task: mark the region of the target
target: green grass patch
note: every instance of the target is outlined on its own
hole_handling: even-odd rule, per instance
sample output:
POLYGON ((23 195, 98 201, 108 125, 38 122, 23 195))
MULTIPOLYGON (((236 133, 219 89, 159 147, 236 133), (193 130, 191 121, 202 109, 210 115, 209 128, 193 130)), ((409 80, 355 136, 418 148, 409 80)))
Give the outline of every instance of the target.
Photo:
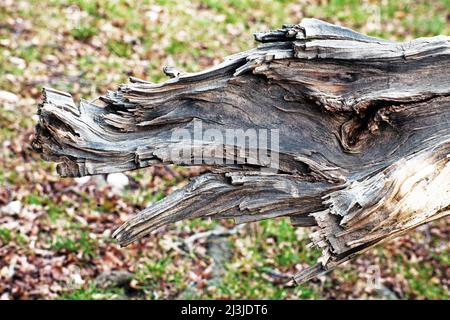
POLYGON ((78 235, 72 233, 64 236, 56 235, 51 244, 52 249, 58 252, 66 252, 77 253, 81 252, 84 258, 89 259, 98 256, 97 249, 97 242, 93 239, 91 239, 87 230, 81 230, 78 235))
POLYGON ((85 41, 89 39, 93 36, 97 34, 99 32, 97 28, 90 26, 81 26, 77 28, 72 29, 70 33, 74 38, 81 41, 85 41))
POLYGON ((91 283, 85 287, 81 288, 74 289, 74 290, 63 294, 58 297, 58 299, 67 300, 105 300, 120 299, 124 297, 125 295, 124 289, 120 288, 97 288, 94 283, 91 283))
POLYGON ((108 40, 107 44, 106 45, 110 53, 114 54, 119 57, 129 57, 132 53, 132 45, 123 41, 112 40, 108 40))
POLYGON ((137 282, 139 290, 143 291, 148 299, 154 299, 155 291, 159 291, 163 285, 166 287, 170 287, 177 291, 183 291, 186 287, 186 280, 183 271, 174 266, 173 256, 167 255, 158 259, 152 260, 148 260, 139 265, 139 267, 134 276, 134 278, 137 282))
POLYGON ((0 241, 3 245, 7 245, 13 242, 17 243, 18 245, 23 246, 27 244, 27 241, 24 235, 17 230, 12 230, 4 228, 0 228, 0 241))
POLYGON ((11 230, 4 228, 0 228, 0 242, 1 242, 5 245, 9 244, 9 243, 13 238, 11 230))

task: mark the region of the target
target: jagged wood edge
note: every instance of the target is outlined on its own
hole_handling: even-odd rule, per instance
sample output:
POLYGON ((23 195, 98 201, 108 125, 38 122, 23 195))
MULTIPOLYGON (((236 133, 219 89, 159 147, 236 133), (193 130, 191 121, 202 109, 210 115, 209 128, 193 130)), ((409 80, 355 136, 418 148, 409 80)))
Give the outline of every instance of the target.
MULTIPOLYGON (((305 143, 299 151, 294 144, 280 150, 280 172, 264 174, 254 171, 264 165, 254 159, 247 165, 211 167, 211 173, 196 179, 186 188, 149 207, 118 229, 114 235, 124 246, 162 225, 187 218, 206 216, 218 218, 233 217, 238 223, 280 216, 289 216, 299 226, 319 225, 319 230, 312 234, 312 241, 323 249, 324 255, 320 263, 296 276, 295 281, 303 281, 329 269, 380 242, 428 221, 448 214, 449 192, 448 178, 449 104, 449 37, 418 39, 401 44, 369 37, 313 19, 304 19, 301 24, 255 35, 256 40, 266 43, 258 48, 232 56, 214 68, 197 74, 186 74, 173 69, 164 70, 173 78, 160 85, 134 79, 135 84, 125 85, 101 98, 102 103, 93 104, 83 100, 78 108, 69 95, 50 89, 44 90, 44 102, 40 108, 40 120, 34 145, 47 159, 60 162, 59 171, 62 175, 76 176, 130 170, 158 163, 171 163, 170 153, 181 145, 168 143, 167 135, 150 141, 145 139, 155 130, 173 129, 180 123, 185 124, 202 117, 207 123, 225 127, 235 122, 220 124, 215 120, 231 116, 215 110, 210 115, 186 110, 193 105, 227 105, 227 101, 218 92, 232 93, 241 99, 235 88, 253 89, 265 105, 282 100, 283 107, 277 106, 274 114, 285 113, 304 122, 310 133, 321 121, 330 126, 329 132, 323 127, 325 139, 316 138, 315 144, 326 145, 330 140, 333 146, 321 154, 305 143), (424 200, 419 213, 410 194, 425 192, 427 188, 441 194, 429 196, 431 204, 424 200), (364 155, 371 152, 379 156, 370 163, 364 155), (392 142, 388 139, 399 139, 390 146, 381 146, 379 141, 392 142), (404 185, 421 187, 405 189, 404 185), (338 146, 343 154, 336 154, 338 146), (398 190, 403 190, 399 201, 398 190)), ((256 116, 237 104, 234 111, 253 120, 256 116)), ((202 151, 216 147, 200 145, 202 151)), ((230 155, 237 156, 231 148, 230 155)))

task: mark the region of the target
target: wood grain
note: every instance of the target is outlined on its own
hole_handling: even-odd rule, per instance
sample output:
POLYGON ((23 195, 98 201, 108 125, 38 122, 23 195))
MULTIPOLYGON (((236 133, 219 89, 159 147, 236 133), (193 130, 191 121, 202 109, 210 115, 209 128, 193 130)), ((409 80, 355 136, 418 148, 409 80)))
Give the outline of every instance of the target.
MULTIPOLYGON (((238 223, 288 216, 297 227, 314 227, 310 241, 324 252, 318 264, 294 276, 295 282, 303 282, 329 270, 377 244, 402 234, 426 222, 448 215, 450 206, 450 37, 440 36, 397 43, 371 37, 314 19, 304 19, 299 25, 284 25, 278 30, 255 34, 255 39, 263 43, 257 48, 230 56, 217 66, 199 73, 186 73, 170 67, 164 70, 171 79, 159 84, 133 78, 129 84, 120 85, 117 91, 109 92, 93 103, 82 100, 77 107, 69 94, 45 88, 43 102, 39 107, 39 122, 33 146, 45 159, 57 162, 59 175, 73 177, 126 171, 158 164, 178 163, 173 155, 190 141, 172 140, 173 131, 183 129, 193 135, 196 121, 201 121, 204 130, 213 129, 224 133, 228 128, 279 130, 279 150, 268 150, 279 156, 276 170, 261 159, 241 151, 241 145, 197 142, 193 146, 194 152, 209 155, 208 172, 196 178, 188 185, 142 211, 115 231, 114 236, 121 245, 126 245, 169 223, 197 217, 232 218, 238 223)), ((187 166, 196 164, 193 158, 181 163, 187 166)))

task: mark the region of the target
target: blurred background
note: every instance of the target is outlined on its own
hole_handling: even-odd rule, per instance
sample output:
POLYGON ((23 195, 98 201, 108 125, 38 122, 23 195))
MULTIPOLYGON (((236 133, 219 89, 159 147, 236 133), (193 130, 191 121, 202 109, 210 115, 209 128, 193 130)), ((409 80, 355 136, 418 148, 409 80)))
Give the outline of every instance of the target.
POLYGON ((54 164, 42 161, 30 146, 37 118, 36 113, 42 87, 49 86, 72 93, 76 99, 92 99, 112 89, 132 76, 156 82, 164 80, 162 66, 170 65, 192 72, 212 66, 228 55, 255 46, 252 33, 277 28, 284 23, 299 23, 303 17, 313 17, 346 26, 367 34, 396 40, 450 33, 450 0, 381 0, 377 1, 331 0, 282 1, 214 0, 89 1, 85 0, 41 1, 0 0, 0 299, 187 299, 339 299, 352 298, 411 299, 448 299, 450 279, 450 219, 446 218, 424 226, 411 233, 372 250, 329 274, 297 287, 284 287, 287 277, 315 261, 320 253, 306 248, 308 234, 306 230, 292 228, 288 220, 265 221, 236 227, 229 221, 192 220, 171 226, 126 248, 120 248, 110 237, 111 231, 139 210, 185 184, 189 177, 199 174, 197 168, 155 167, 122 174, 74 179, 57 177, 54 164))

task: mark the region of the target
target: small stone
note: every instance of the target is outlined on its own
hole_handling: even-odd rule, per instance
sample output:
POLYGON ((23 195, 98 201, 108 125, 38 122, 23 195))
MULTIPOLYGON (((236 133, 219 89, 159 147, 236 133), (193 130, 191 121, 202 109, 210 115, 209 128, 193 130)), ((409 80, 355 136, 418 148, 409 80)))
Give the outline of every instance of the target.
POLYGON ((22 208, 22 206, 21 202, 17 200, 18 201, 13 201, 11 202, 7 205, 2 207, 0 211, 1 211, 1 213, 8 215, 17 215, 21 212, 22 208))
POLYGON ((112 173, 114 174, 109 174, 107 178, 107 183, 111 186, 113 191, 117 193, 119 193, 129 184, 129 180, 127 176, 125 174, 121 173, 112 173))
POLYGON ((97 188, 104 188, 107 183, 105 177, 102 175, 95 175, 97 176, 92 176, 92 179, 95 184, 97 188))

